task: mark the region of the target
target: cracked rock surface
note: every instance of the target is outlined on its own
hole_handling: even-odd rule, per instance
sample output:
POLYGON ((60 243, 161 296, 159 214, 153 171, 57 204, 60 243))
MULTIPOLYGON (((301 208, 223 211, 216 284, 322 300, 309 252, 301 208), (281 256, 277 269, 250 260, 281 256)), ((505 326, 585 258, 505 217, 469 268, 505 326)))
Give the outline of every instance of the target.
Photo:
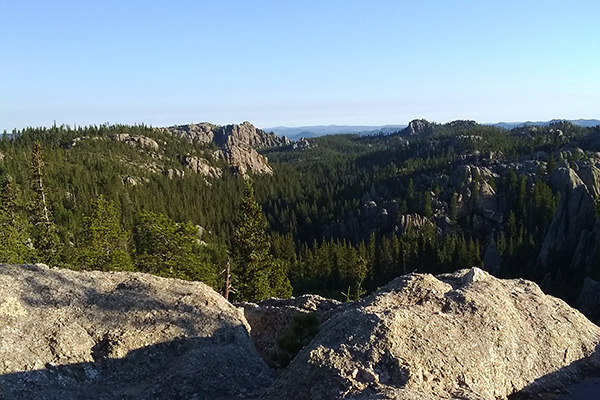
POLYGON ((379 291, 359 302, 355 308, 336 314, 323 325, 319 334, 300 353, 276 381, 264 398, 323 399, 498 399, 557 398, 562 393, 567 394, 569 385, 584 379, 592 371, 598 372, 600 364, 596 350, 600 340, 600 329, 561 300, 544 294, 536 284, 521 279, 513 280, 497 279, 481 270, 475 268, 444 275, 412 274, 397 278, 379 291))
POLYGON ((140 273, 114 272, 80 272, 48 268, 42 265, 0 265, 0 399, 84 399, 213 399, 256 398, 272 381, 272 374, 255 350, 248 333, 249 328, 242 312, 231 305, 209 287, 201 283, 162 278, 140 273))

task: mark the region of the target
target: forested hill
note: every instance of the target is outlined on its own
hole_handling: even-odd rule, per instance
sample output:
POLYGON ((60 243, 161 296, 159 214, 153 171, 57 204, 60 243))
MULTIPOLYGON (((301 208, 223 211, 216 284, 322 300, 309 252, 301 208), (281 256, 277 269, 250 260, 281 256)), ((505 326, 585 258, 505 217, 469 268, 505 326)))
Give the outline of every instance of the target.
POLYGON ((470 266, 483 266, 499 276, 521 276, 541 282, 544 289, 576 302, 586 276, 599 279, 600 223, 595 223, 600 185, 600 128, 582 127, 559 121, 546 126, 526 126, 508 130, 464 120, 440 125, 417 119, 395 134, 374 136, 340 135, 290 142, 245 124, 224 127, 202 124, 157 129, 145 126, 94 126, 75 130, 64 127, 20 130, 1 142, 3 246, 0 250, 4 263, 42 261, 75 268, 130 269, 205 281, 221 291, 224 284, 226 259, 231 258, 233 298, 254 300, 272 295, 284 296, 293 293, 314 292, 339 298, 355 298, 380 286, 393 277, 411 271, 440 273, 470 266), (47 232, 55 232, 54 244, 40 238, 53 238, 47 232), (252 177, 252 185, 245 185, 244 177, 252 177), (40 198, 46 197, 47 215, 40 198))

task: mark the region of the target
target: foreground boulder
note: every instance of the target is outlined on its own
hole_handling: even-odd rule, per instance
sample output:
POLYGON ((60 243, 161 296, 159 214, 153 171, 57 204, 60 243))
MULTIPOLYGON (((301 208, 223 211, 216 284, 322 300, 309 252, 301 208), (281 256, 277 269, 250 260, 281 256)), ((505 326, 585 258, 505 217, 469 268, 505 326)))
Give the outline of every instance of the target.
POLYGON ((568 387, 599 371, 600 363, 596 348, 600 342, 600 329, 561 300, 544 294, 536 284, 523 280, 499 280, 475 268, 435 277, 427 274, 411 274, 396 279, 352 308, 336 314, 323 324, 319 333, 311 343, 302 350, 269 390, 263 399, 437 399, 458 398, 462 399, 553 398, 568 393, 568 387))
POLYGON ((161 278, 139 273, 76 272, 29 265, 22 266, 0 265, 0 399, 24 398, 47 399, 211 399, 256 398, 272 381, 272 374, 253 348, 244 316, 209 287, 201 283, 161 278))

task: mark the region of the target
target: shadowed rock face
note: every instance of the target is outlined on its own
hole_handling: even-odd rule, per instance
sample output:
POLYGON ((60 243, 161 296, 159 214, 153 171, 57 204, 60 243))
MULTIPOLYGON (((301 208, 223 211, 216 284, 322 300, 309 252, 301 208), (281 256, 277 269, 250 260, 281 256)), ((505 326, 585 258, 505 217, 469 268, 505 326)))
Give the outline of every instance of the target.
MULTIPOLYGON (((575 257, 572 256, 578 246, 583 247, 589 247, 589 239, 592 234, 595 218, 595 208, 594 199, 584 183, 572 168, 562 167, 555 170, 549 177, 549 184, 553 189, 561 192, 561 197, 555 214, 545 236, 539 256, 543 265, 547 265, 552 262, 554 257, 561 257, 566 260, 571 259, 577 264, 583 263, 581 254, 575 257)), ((593 189, 593 178, 586 178, 589 182, 589 187, 593 189)), ((577 269, 580 265, 572 265, 577 269)))
POLYGON ((233 307, 209 287, 201 283, 161 278, 139 273, 78 272, 52 269, 42 266, 0 266, 0 398, 73 399, 85 398, 154 399, 173 399, 255 398, 272 380, 271 373, 255 351, 248 333, 248 327, 241 311, 233 307))
POLYGON ((294 318, 299 314, 313 313, 321 324, 336 313, 345 308, 343 304, 335 300, 327 299, 317 295, 304 295, 295 298, 287 299, 270 299, 255 303, 242 303, 236 304, 244 309, 244 314, 251 327, 251 336, 259 353, 268 364, 274 367, 280 367, 280 361, 282 350, 277 341, 293 326, 294 318))
POLYGON ((473 399, 505 399, 510 395, 519 392, 526 398, 540 388, 532 384, 546 376, 552 376, 552 393, 560 393, 570 384, 585 377, 586 371, 600 366, 595 350, 600 341, 600 329, 561 300, 546 295, 533 283, 522 280, 498 280, 477 268, 439 276, 412 274, 397 278, 378 292, 358 303, 355 308, 336 314, 323 325, 319 334, 295 359, 263 398, 326 399, 346 398, 361 399, 427 399, 450 398, 473 399))

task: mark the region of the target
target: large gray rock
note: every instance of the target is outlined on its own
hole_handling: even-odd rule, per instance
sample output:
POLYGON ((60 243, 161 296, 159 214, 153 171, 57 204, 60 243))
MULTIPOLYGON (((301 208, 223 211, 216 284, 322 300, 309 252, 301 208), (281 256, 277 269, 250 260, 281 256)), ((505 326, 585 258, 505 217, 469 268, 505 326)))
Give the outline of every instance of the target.
POLYGON ((554 170, 550 175, 548 184, 554 191, 558 191, 566 193, 574 189, 579 186, 584 186, 584 183, 574 170, 568 167, 559 167, 554 170))
POLYGON ((428 227, 433 227, 434 225, 429 219, 419 214, 403 214, 398 216, 398 226, 400 234, 406 234, 409 230, 417 231, 417 232, 424 229, 428 227))
POLYGON ((577 246, 573 254, 570 265, 571 269, 579 272, 583 271, 586 276, 594 274, 600 261, 600 218, 597 218, 592 229, 585 229, 581 232, 577 246))
POLYGON ((594 166, 588 165, 578 170, 577 173, 587 188, 590 194, 595 198, 600 197, 600 170, 594 166))
POLYGON ((458 200, 459 215, 463 216, 469 214, 475 208, 496 212, 499 210, 497 196, 495 191, 490 183, 492 179, 500 178, 488 168, 466 164, 458 167, 454 172, 451 179, 454 187, 459 189, 459 202, 458 200), (477 190, 478 204, 473 203, 474 190, 477 190))
POLYGON ((224 126, 215 133, 214 142, 220 147, 249 146, 256 149, 267 147, 272 147, 290 144, 289 139, 280 137, 271 132, 266 132, 253 126, 250 122, 246 121, 241 124, 233 124, 224 126))
POLYGON ((424 119, 417 119, 410 121, 406 129, 403 131, 410 135, 414 135, 419 134, 428 133, 432 131, 431 123, 424 119))
POLYGON ((272 174, 272 169, 269 165, 266 157, 260 154, 254 149, 254 148, 247 146, 236 146, 226 147, 219 152, 220 156, 228 162, 236 172, 243 176, 247 176, 251 173, 258 174, 272 174))
POLYGON ((216 168, 211 165, 206 159, 194 156, 189 155, 179 156, 179 162, 184 166, 195 173, 212 178, 222 177, 222 170, 216 168))
POLYGON ((559 256, 572 255, 578 245, 584 231, 590 231, 593 227, 595 220, 595 202, 582 182, 575 187, 562 193, 556 212, 544 239, 540 253, 540 258, 544 266, 548 264, 552 256, 559 256))
POLYGON ((201 123, 197 124, 193 124, 173 126, 166 128, 166 131, 170 132, 175 135, 182 137, 192 142, 196 141, 198 142, 207 144, 212 142, 214 137, 214 131, 218 128, 214 125, 209 123, 201 123))
POLYGON ((248 332, 248 325, 241 311, 231 305, 209 287, 201 283, 162 278, 140 273, 79 272, 27 265, 23 266, 0 265, 0 399, 213 399, 254 398, 273 381, 271 373, 254 348, 248 332))
POLYGON ((436 399, 456 398, 465 399, 504 399, 513 394, 525 398, 547 392, 554 396, 566 392, 568 386, 586 377, 587 372, 600 366, 595 348, 600 342, 600 329, 561 300, 544 294, 534 283, 523 280, 499 280, 476 268, 446 275, 411 274, 396 279, 376 293, 358 303, 357 307, 335 315, 325 323, 316 337, 294 360, 265 395, 263 399, 436 399), (534 383, 550 376, 542 388, 534 383))
POLYGON ((159 145, 155 140, 145 136, 139 136, 127 134, 117 134, 113 136, 114 140, 127 143, 129 145, 136 147, 150 149, 154 151, 159 151, 159 145))

